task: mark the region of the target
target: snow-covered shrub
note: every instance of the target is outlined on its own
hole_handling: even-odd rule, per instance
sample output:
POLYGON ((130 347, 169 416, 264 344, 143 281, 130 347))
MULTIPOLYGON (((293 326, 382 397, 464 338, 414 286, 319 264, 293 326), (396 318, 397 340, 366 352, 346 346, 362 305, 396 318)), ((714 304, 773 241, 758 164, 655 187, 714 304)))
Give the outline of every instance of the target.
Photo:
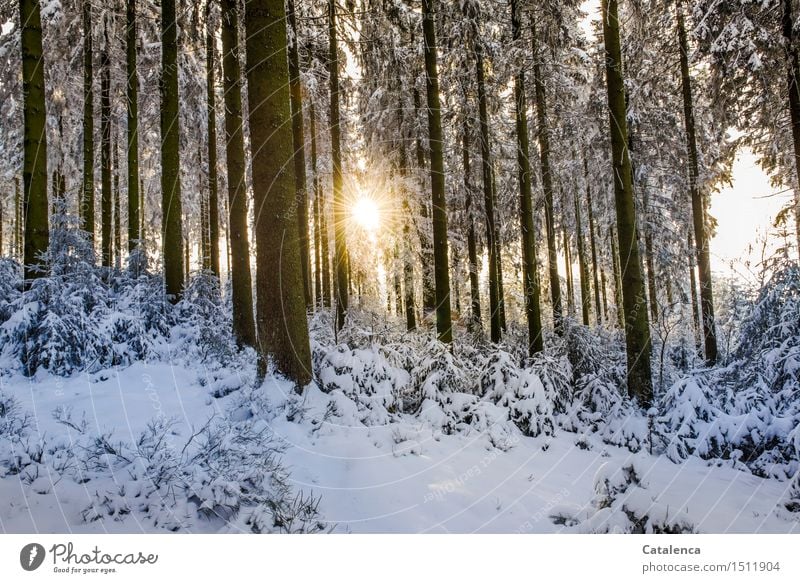
POLYGON ((27 451, 29 445, 27 441, 28 430, 32 422, 30 415, 22 409, 17 399, 4 391, 0 391, 0 479, 7 474, 19 474, 32 460, 27 451))
POLYGON ((0 325, 9 319, 13 313, 15 303, 22 291, 21 268, 18 263, 8 258, 0 257, 0 325))
POLYGON ((594 497, 588 515, 584 517, 580 514, 556 513, 551 517, 556 523, 568 525, 568 530, 586 533, 624 533, 671 534, 694 533, 695 528, 686 514, 675 510, 660 501, 649 490, 649 486, 643 479, 646 473, 645 469, 636 459, 629 463, 619 466, 608 463, 601 465, 594 477, 594 497))
POLYGON ((175 331, 176 340, 183 345, 181 352, 191 355, 195 354, 205 361, 210 359, 223 364, 229 361, 236 352, 235 342, 232 331, 232 320, 231 313, 226 307, 223 301, 218 277, 209 272, 194 274, 185 287, 180 301, 176 307, 176 316, 178 324, 175 331))

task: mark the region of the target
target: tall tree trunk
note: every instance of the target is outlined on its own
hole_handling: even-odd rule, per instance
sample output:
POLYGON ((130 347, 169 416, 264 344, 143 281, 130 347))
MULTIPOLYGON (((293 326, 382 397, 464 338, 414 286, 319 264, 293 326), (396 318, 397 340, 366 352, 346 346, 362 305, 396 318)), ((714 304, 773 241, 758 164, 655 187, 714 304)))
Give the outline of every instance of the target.
POLYGON ((206 38, 207 104, 208 162, 208 177, 209 183, 207 209, 208 214, 207 249, 206 268, 211 270, 219 278, 220 272, 219 241, 219 223, 217 135, 216 120, 216 36, 217 23, 211 12, 213 4, 210 0, 207 5, 206 38))
POLYGON ((83 45, 84 73, 83 86, 84 90, 83 119, 83 176, 82 193, 79 207, 82 224, 82 228, 88 233, 90 240, 94 242, 95 227, 94 214, 94 111, 92 12, 91 0, 83 0, 83 45))
POLYGON ((549 133, 547 114, 547 100, 538 47, 538 33, 534 22, 532 26, 532 41, 533 69, 536 103, 541 172, 542 176, 544 199, 550 287, 554 324, 555 331, 560 334, 563 329, 562 323, 563 313, 559 276, 557 265, 558 259, 556 247, 556 237, 553 210, 553 190, 552 177, 549 158, 550 154, 549 133))
MULTIPOLYGON (((422 310, 423 321, 428 320, 435 313, 436 305, 433 244, 428 229, 430 222, 430 213, 427 201, 423 198, 420 202, 419 215, 419 224, 417 230, 420 241, 422 260, 422 310)), ((417 168, 420 173, 427 167, 422 138, 422 133, 416 125, 419 118, 419 113, 422 109, 420 93, 415 84, 412 91, 412 96, 414 107, 415 133, 415 149, 417 168)), ((411 45, 414 45, 413 35, 411 45)))
POLYGON ((348 259, 345 232, 346 213, 342 180, 340 111, 339 94, 339 70, 338 43, 336 23, 336 0, 328 0, 329 59, 330 107, 331 154, 332 168, 335 270, 336 327, 339 331, 344 325, 349 302, 348 259))
POLYGON ((19 176, 15 176, 15 200, 14 243, 14 248, 13 252, 15 257, 20 263, 24 263, 23 256, 23 236, 24 224, 22 192, 20 184, 19 176))
MULTIPOLYGON (((520 189, 520 220, 523 278, 523 290, 528 330, 528 338, 529 354, 531 355, 544 350, 540 308, 540 293, 538 277, 536 251, 535 224, 533 218, 533 207, 527 113, 524 72, 521 68, 515 76, 514 83, 515 109, 517 144, 517 159, 520 189)), ((521 23, 518 8, 519 0, 510 0, 513 41, 518 41, 521 37, 521 23)))
POLYGON ((233 331, 239 345, 256 347, 256 339, 253 306, 248 229, 248 203, 245 173, 245 159, 242 112, 242 81, 239 52, 239 8, 236 0, 222 0, 221 6, 222 14, 223 79, 224 87, 226 163, 227 173, 229 241, 230 248, 229 263, 232 292, 233 331))
MULTIPOLYGON (((692 92, 688 61, 688 45, 681 2, 679 0, 676 6, 680 52, 680 59, 685 127, 686 131, 689 168, 689 181, 700 290, 700 299, 706 362, 710 366, 716 363, 718 354, 715 324, 713 294, 708 237, 705 222, 705 204, 697 183, 699 174, 697 145, 692 92)), ((791 115, 797 167, 800 171, 800 95, 796 80, 797 75, 797 56, 792 46, 791 66, 789 76, 789 90, 791 115)), ((792 29, 791 12, 791 0, 784 0, 784 33, 788 35, 791 42, 792 29), (788 25, 785 18, 789 19, 788 25)))
POLYGON ((292 128, 294 152, 293 160, 294 164, 295 181, 297 192, 297 203, 298 233, 300 245, 302 274, 304 283, 304 295, 307 308, 313 305, 309 244, 308 201, 306 173, 305 140, 302 99, 302 89, 300 73, 299 42, 295 11, 295 0, 287 0, 287 14, 291 40, 289 47, 289 78, 292 115, 292 128))
POLYGON ((445 343, 451 343, 452 337, 448 251, 448 223, 445 194, 445 180, 443 156, 443 139, 441 119, 437 57, 438 48, 436 38, 434 0, 422 0, 425 68, 426 72, 426 88, 431 166, 432 211, 437 335, 439 340, 445 343))
MULTIPOLYGON (((496 248, 495 253, 497 258, 496 265, 496 272, 498 295, 498 304, 500 319, 500 325, 502 333, 506 333, 507 329, 505 305, 504 296, 505 298, 504 290, 502 256, 502 244, 500 236, 499 221, 495 221, 495 246, 496 248)), ((496 182, 496 176, 493 165, 491 169, 492 181, 492 195, 495 201, 497 189, 496 182)))
POLYGON ((23 105, 23 145, 24 225, 24 277, 27 282, 44 274, 45 265, 41 255, 48 251, 49 241, 47 178, 47 150, 44 63, 40 6, 38 0, 20 0, 22 71, 23 105))
POLYGON ((127 85, 126 90, 127 112, 127 139, 128 145, 127 154, 128 224, 128 252, 132 252, 141 242, 142 237, 140 221, 139 159, 138 116, 138 85, 137 50, 136 0, 126 0, 126 51, 127 85))
POLYGON ((651 319, 654 323, 658 321, 659 316, 657 286, 653 250, 653 238, 650 224, 647 219, 649 212, 649 199, 646 187, 642 189, 643 193, 643 211, 645 218, 644 230, 645 256, 647 271, 647 284, 651 319))
MULTIPOLYGON (((794 18, 792 4, 792 0, 782 0, 782 29, 787 55, 787 82, 790 117, 792 128, 792 133, 795 163, 796 180, 800 181, 800 57, 796 43, 794 28, 794 18)), ((796 243, 800 254, 800 182, 794 188, 796 243)), ((679 1, 677 5, 679 30, 684 30, 684 38, 686 29, 683 25, 682 8, 679 1)))
POLYGON ((602 0, 606 71, 613 172, 619 246, 621 262, 621 273, 625 327, 629 395, 637 400, 639 405, 646 408, 652 403, 653 393, 651 373, 651 341, 641 261, 639 254, 636 213, 633 192, 633 181, 631 163, 627 146, 628 141, 625 90, 622 72, 622 61, 617 0, 602 0))
POLYGON ((598 278, 598 256, 596 246, 596 234, 594 220, 594 215, 591 190, 591 185, 589 181, 588 164, 584 159, 584 173, 586 181, 586 187, 588 216, 590 235, 590 244, 593 273, 594 294, 595 304, 596 320, 598 324, 602 323, 603 317, 603 312, 601 312, 600 285, 598 278))
POLYGON ((177 21, 175 0, 162 0, 161 27, 161 51, 162 55, 160 128, 162 146, 161 151, 162 227, 162 246, 165 286, 166 292, 173 302, 178 301, 182 292, 184 273, 184 258, 181 252, 183 233, 181 199, 179 105, 177 21))
MULTIPOLYGON (((695 267, 696 253, 694 257, 689 256, 690 288, 690 298, 692 306, 693 328, 696 352, 699 354, 702 348, 700 339, 701 333, 700 313, 698 304, 697 289, 697 283, 695 267)), ((691 231, 688 233, 688 248, 690 251, 695 248, 691 231)))
POLYGON ((582 227, 582 219, 579 198, 576 191, 574 199, 575 207, 576 233, 579 269, 581 300, 581 312, 583 325, 589 326, 590 322, 591 299, 590 295, 588 266, 582 227))
POLYGON ((614 227, 610 226, 609 237, 611 246, 612 262, 614 282, 614 298, 619 328, 625 330, 625 320, 623 307, 622 290, 622 285, 620 271, 620 259, 617 244, 617 238, 614 227))
MULTIPOLYGON (((570 239, 565 226, 562 226, 562 237, 564 253, 567 294, 567 313, 571 318, 574 314, 574 300, 575 294, 573 282, 573 275, 570 239)), ((566 201, 564 201, 562 206, 565 210, 567 208, 566 201)))
MULTIPOLYGON (((209 202, 207 194, 201 184, 199 189, 200 217, 200 251, 201 267, 203 271, 211 270, 211 260, 210 256, 211 252, 210 233, 209 206, 209 202)), ((202 169, 202 145, 198 146, 197 167, 202 169)))
POLYGON ((498 278, 498 255, 497 228, 495 222, 495 194, 493 186, 492 166, 487 101, 485 86, 485 75, 483 55, 483 49, 476 23, 472 31, 473 53, 476 64, 476 74, 479 110, 480 144, 485 213, 489 269, 490 337, 493 344, 501 341, 502 329, 501 301, 498 278))
POLYGON ((329 242, 326 221, 326 210, 325 197, 322 187, 317 164, 317 143, 316 112, 313 98, 310 102, 310 123, 312 162, 312 168, 314 179, 314 185, 315 199, 318 205, 316 228, 318 232, 318 248, 319 260, 316 267, 320 273, 321 305, 328 308, 331 304, 331 284, 329 242))
POLYGON ((245 18, 249 119, 252 154, 252 170, 255 213, 257 300, 257 332, 261 374, 265 373, 268 360, 300 390, 311 380, 311 363, 300 246, 297 237, 297 211, 294 175, 288 168, 292 154, 291 114, 287 52, 286 12, 283 0, 248 0, 245 5, 245 18))
POLYGON ((411 210, 407 186, 408 172, 408 159, 406 146, 405 119, 402 98, 401 96, 397 107, 398 117, 398 125, 400 134, 399 145, 399 167, 401 179, 403 214, 404 218, 403 225, 403 238, 404 246, 402 250, 404 299, 405 307, 406 327, 409 332, 417 329, 414 284, 414 271, 412 259, 411 238, 411 210))
POLYGON ((113 167, 113 194, 114 216, 114 266, 117 270, 121 269, 121 221, 120 198, 119 175, 119 169, 118 148, 117 139, 115 134, 113 149, 112 163, 113 167))
POLYGON ((101 211, 101 234, 102 266, 108 268, 112 267, 113 255, 113 244, 112 231, 113 211, 111 141, 110 61, 109 54, 109 38, 106 21, 103 28, 104 43, 100 57, 101 77, 101 211))
POLYGON ((321 210, 321 199, 322 195, 317 164, 316 112, 313 98, 309 100, 309 108, 311 148, 311 163, 313 198, 314 232, 314 251, 315 273, 314 282, 316 305, 323 305, 322 277, 323 277, 322 263, 321 210))
POLYGON ((480 329, 482 322, 480 299, 479 272, 477 253, 477 249, 472 197, 473 193, 471 179, 471 166, 468 122, 466 116, 463 121, 462 142, 462 159, 464 178, 465 204, 465 215, 467 226, 468 265, 469 271, 471 307, 470 318, 470 324, 473 329, 480 329))

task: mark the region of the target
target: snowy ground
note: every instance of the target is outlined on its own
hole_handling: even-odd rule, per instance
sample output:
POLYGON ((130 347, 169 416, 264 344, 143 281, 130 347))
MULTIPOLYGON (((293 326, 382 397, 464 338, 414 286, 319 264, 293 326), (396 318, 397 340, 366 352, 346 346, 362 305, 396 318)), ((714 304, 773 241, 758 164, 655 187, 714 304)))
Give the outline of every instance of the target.
MULTIPOLYGON (((290 422, 282 414, 269 421, 272 429, 287 445, 283 458, 289 467, 295 488, 321 496, 320 513, 336 532, 455 533, 488 532, 533 533, 569 531, 571 527, 555 524, 550 515, 590 516, 596 473, 623 466, 635 458, 647 485, 646 495, 669 513, 685 513, 699 533, 779 533, 800 532, 800 523, 786 513, 778 502, 786 496, 787 483, 763 479, 726 467, 711 467, 695 457, 678 466, 667 460, 603 445, 588 438, 589 449, 577 446, 577 435, 560 430, 555 437, 513 437, 509 451, 492 448, 485 433, 442 435, 409 417, 409 422, 367 427, 342 421, 348 416, 329 416, 330 397, 311 387, 303 397, 304 414, 290 422)), ((201 368, 139 363, 125 369, 64 378, 41 373, 32 379, 16 376, 0 378, 0 389, 16 396, 35 419, 35 431, 53 437, 69 438, 69 431, 51 417, 58 405, 70 405, 78 417, 84 410, 90 431, 113 430, 116 439, 132 442, 152 417, 162 415, 178 418, 177 433, 184 438, 212 414, 225 414, 238 392, 219 399, 210 397, 210 387, 200 385, 207 372, 201 368)), ((97 482, 81 484, 57 475, 41 476, 29 485, 11 474, 0 480, 0 530, 7 533, 36 532, 138 532, 149 529, 133 513, 123 520, 81 521, 81 510, 87 507, 97 482)), ((269 401, 279 407, 286 399, 286 384, 267 380, 269 401)), ((196 530, 216 531, 220 525, 210 522, 196 530)))

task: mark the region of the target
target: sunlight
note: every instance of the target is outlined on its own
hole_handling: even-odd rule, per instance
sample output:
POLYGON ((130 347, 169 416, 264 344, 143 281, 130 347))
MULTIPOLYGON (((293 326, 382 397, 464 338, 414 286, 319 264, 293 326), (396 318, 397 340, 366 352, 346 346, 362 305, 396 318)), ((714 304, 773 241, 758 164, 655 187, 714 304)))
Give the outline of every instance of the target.
POLYGON ((376 201, 369 197, 362 197, 355 201, 352 210, 352 216, 356 223, 366 231, 373 232, 379 228, 380 224, 380 213, 376 201))

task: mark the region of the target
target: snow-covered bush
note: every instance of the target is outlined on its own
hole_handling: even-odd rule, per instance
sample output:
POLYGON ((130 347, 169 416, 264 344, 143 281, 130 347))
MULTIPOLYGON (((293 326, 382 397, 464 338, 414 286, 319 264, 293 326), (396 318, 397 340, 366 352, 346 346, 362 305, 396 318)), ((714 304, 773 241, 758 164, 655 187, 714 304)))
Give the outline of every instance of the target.
POLYGON ((231 313, 223 301, 218 277, 209 272, 202 272, 192 276, 185 287, 180 301, 176 307, 176 316, 177 324, 173 338, 183 346, 180 352, 191 357, 196 355, 205 361, 212 360, 221 364, 228 363, 236 352, 236 346, 232 331, 232 320, 231 313))

